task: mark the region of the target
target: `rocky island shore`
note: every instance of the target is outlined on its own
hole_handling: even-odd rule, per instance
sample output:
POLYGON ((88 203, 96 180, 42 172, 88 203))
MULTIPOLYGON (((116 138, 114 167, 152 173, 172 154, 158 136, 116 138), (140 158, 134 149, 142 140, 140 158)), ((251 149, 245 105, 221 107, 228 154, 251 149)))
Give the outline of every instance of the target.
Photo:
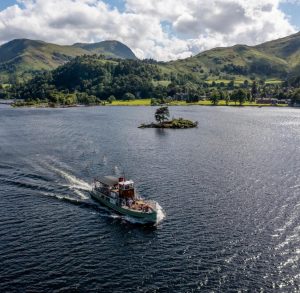
POLYGON ((138 127, 140 128, 162 128, 179 129, 194 128, 198 126, 198 122, 197 121, 195 122, 185 119, 181 118, 177 119, 173 119, 169 121, 166 121, 162 123, 158 123, 142 124, 138 127))
POLYGON ((139 126, 139 128, 164 128, 177 129, 181 129, 194 128, 198 126, 198 122, 197 121, 193 121, 181 118, 173 118, 172 120, 168 120, 168 119, 170 115, 169 110, 167 106, 164 106, 157 109, 154 116, 157 123, 153 122, 146 124, 144 123, 139 126))

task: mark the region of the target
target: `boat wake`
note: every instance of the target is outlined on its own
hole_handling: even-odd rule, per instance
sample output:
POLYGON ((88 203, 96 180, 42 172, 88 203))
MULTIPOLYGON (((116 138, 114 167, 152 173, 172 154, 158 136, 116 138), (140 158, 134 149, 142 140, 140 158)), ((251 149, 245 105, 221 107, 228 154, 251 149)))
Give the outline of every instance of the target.
POLYGON ((74 189, 74 191, 82 200, 86 200, 90 198, 89 197, 79 190, 78 189, 74 189))
POLYGON ((51 186, 51 192, 42 192, 42 194, 51 197, 55 198, 75 204, 80 205, 85 205, 89 204, 93 206, 94 204, 89 194, 92 189, 92 185, 82 179, 78 178, 69 171, 65 169, 72 169, 66 165, 62 170, 62 167, 58 167, 59 162, 55 162, 54 163, 52 159, 50 163, 43 161, 38 163, 42 169, 42 171, 48 171, 52 178, 53 178, 50 183, 51 185, 55 184, 55 186, 51 186))
POLYGON ((121 171, 119 167, 118 166, 114 166, 114 167, 113 171, 116 176, 121 176, 121 171))
POLYGON ((92 190, 92 185, 74 176, 67 172, 50 165, 48 166, 55 172, 65 179, 68 183, 67 187, 68 186, 71 189, 79 190, 90 191, 92 190))
MULTIPOLYGON (((110 209, 98 203, 93 200, 90 193, 93 188, 92 184, 82 179, 77 177, 71 172, 72 168, 65 164, 55 160, 55 158, 48 158, 48 160, 39 161, 32 165, 35 169, 39 171, 39 175, 45 173, 45 176, 41 177, 35 181, 33 177, 30 187, 31 189, 33 184, 39 190, 40 194, 76 205, 81 207, 90 209, 97 212, 102 216, 128 222, 132 224, 148 224, 141 220, 133 217, 121 215, 114 212, 110 209)), ((156 202, 157 216, 157 221, 155 225, 156 226, 164 220, 166 216, 161 206, 156 202)), ((115 166, 114 170, 116 174, 121 173, 119 167, 115 166)))
POLYGON ((157 211, 157 221, 156 225, 157 225, 161 222, 166 218, 166 214, 162 207, 157 203, 156 205, 157 211))

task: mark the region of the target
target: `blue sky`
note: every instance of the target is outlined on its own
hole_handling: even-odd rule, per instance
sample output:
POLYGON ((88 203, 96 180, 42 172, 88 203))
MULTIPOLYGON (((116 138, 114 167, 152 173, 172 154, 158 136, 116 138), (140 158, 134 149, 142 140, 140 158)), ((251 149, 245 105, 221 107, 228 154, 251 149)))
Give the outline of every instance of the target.
POLYGON ((296 26, 299 31, 300 29, 300 5, 288 3, 284 3, 280 4, 280 7, 283 12, 291 18, 291 23, 295 26, 296 26))
POLYGON ((128 45, 139 58, 153 58, 159 60, 169 60, 188 57, 210 48, 240 44, 254 45, 289 35, 300 30, 300 0, 158 0, 25 0, 0 0, 0 45, 13 39, 22 38, 36 39, 59 44, 72 44, 78 42, 94 42, 111 39, 118 40, 128 45), (4 9, 17 3, 21 9, 4 10, 4 9), (108 6, 103 5, 104 1, 108 6))
POLYGON ((125 7, 125 2, 122 0, 107 0, 103 1, 105 2, 111 6, 112 7, 117 7, 120 11, 124 11, 125 7))
MULTIPOLYGON (((121 11, 123 11, 125 8, 124 1, 122 0, 107 0, 103 1, 105 2, 111 6, 112 7, 116 7, 121 11)), ((0 10, 2 10, 8 7, 17 3, 17 1, 15 0, 0 0, 0 10)))
POLYGON ((17 2, 13 0, 0 0, 0 9, 2 10, 11 5, 15 4, 17 2))

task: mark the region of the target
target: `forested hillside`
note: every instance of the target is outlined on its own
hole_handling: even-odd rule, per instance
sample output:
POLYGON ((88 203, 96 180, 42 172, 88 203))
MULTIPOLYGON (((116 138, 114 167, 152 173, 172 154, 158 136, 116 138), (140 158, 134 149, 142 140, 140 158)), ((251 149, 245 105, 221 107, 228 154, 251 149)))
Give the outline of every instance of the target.
POLYGON ((27 83, 15 85, 11 90, 13 96, 19 98, 37 100, 47 100, 51 102, 58 102, 57 99, 64 99, 66 95, 70 98, 70 94, 76 94, 77 98, 86 100, 90 99, 91 104, 97 100, 106 100, 110 97, 117 99, 144 98, 152 96, 156 97, 166 95, 166 89, 155 82, 163 78, 162 72, 157 64, 152 64, 146 61, 141 61, 114 59, 108 60, 93 54, 92 56, 87 56, 77 57, 68 63, 60 67, 53 71, 43 73, 37 76, 27 83))
POLYGON ((44 101, 56 104, 93 104, 116 99, 125 100, 149 98, 161 100, 165 99, 182 100, 189 102, 193 102, 203 99, 211 99, 213 104, 222 99, 235 99, 241 102, 246 100, 251 101, 260 98, 287 100, 295 99, 295 93, 300 86, 300 33, 291 36, 253 47, 238 45, 228 48, 216 48, 186 59, 168 62, 158 62, 154 60, 137 60, 131 50, 123 44, 112 41, 93 44, 76 44, 72 46, 59 47, 61 53, 57 54, 58 47, 41 42, 27 40, 11 42, 7 45, 0 46, 0 77, 1 69, 10 70, 17 76, 19 66, 29 74, 36 70, 33 79, 27 81, 11 78, 10 84, 0 86, 0 97, 23 99, 27 101, 44 101), (239 94, 234 92, 240 90, 239 94), (18 57, 14 58, 17 53, 18 57))
POLYGON ((261 79, 246 80, 242 83, 237 83, 233 80, 228 83, 209 83, 199 80, 188 74, 176 74, 172 71, 166 71, 165 65, 151 60, 136 60, 108 59, 95 55, 78 57, 52 71, 48 71, 40 74, 28 82, 14 85, 1 90, 2 94, 9 98, 23 99, 28 103, 37 103, 44 102, 56 105, 91 104, 99 104, 116 100, 127 100, 151 98, 154 104, 158 104, 178 100, 189 102, 197 102, 204 99, 211 100, 212 104, 218 104, 218 100, 232 100, 241 104, 247 101, 252 102, 259 98, 275 98, 280 100, 291 99, 295 91, 291 91, 291 86, 287 81, 283 84, 273 83, 266 83, 261 79))

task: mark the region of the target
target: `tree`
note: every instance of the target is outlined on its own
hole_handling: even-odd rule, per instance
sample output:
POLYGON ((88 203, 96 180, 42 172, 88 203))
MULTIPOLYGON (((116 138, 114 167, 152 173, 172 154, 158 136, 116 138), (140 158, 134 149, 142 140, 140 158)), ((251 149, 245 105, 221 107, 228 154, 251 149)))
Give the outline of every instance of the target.
POLYGON ((239 102, 240 106, 245 102, 247 96, 244 90, 240 89, 236 90, 234 90, 231 95, 231 99, 235 102, 235 105, 237 101, 239 102))
POLYGON ((187 103, 195 103, 199 101, 199 93, 197 88, 195 87, 190 87, 188 90, 187 103))
POLYGON ((79 104, 89 105, 97 103, 96 102, 97 98, 95 96, 91 95, 90 96, 86 93, 77 92, 76 95, 77 100, 79 104))
POLYGON ((230 96, 227 91, 226 93, 225 91, 224 95, 224 99, 227 106, 229 105, 230 100, 230 96))
POLYGON ((238 100, 237 91, 238 90, 235 90, 231 93, 230 98, 231 100, 235 102, 235 106, 238 100))
POLYGON ((251 102, 251 95, 249 90, 246 90, 246 100, 250 102, 251 102))
POLYGON ((158 99, 152 98, 150 103, 152 107, 153 106, 156 106, 160 104, 160 101, 158 99))
POLYGON ((250 101, 254 101, 256 98, 258 91, 256 81, 254 80, 251 87, 251 94, 252 100, 250 101))
POLYGON ((234 89, 234 80, 232 80, 227 84, 227 88, 230 90, 234 89))
POLYGON ((295 104, 300 104, 300 89, 296 90, 293 94, 292 92, 291 99, 291 103, 293 107, 295 104))
POLYGON ((167 106, 163 106, 163 107, 158 108, 155 113, 155 120, 160 123, 165 122, 163 121, 168 120, 169 116, 170 116, 168 107, 167 106))
POLYGON ((135 98, 135 96, 131 93, 128 92, 124 94, 124 100, 134 100, 135 98))
POLYGON ((225 94, 226 94, 224 90, 223 92, 220 88, 218 91, 219 95, 219 99, 221 100, 225 100, 225 94))
POLYGON ((108 102, 111 103, 114 101, 116 101, 116 100, 115 96, 111 95, 110 97, 109 95, 108 102))
POLYGON ((220 93, 216 91, 213 91, 210 96, 210 100, 211 102, 214 106, 218 105, 220 98, 220 93))

